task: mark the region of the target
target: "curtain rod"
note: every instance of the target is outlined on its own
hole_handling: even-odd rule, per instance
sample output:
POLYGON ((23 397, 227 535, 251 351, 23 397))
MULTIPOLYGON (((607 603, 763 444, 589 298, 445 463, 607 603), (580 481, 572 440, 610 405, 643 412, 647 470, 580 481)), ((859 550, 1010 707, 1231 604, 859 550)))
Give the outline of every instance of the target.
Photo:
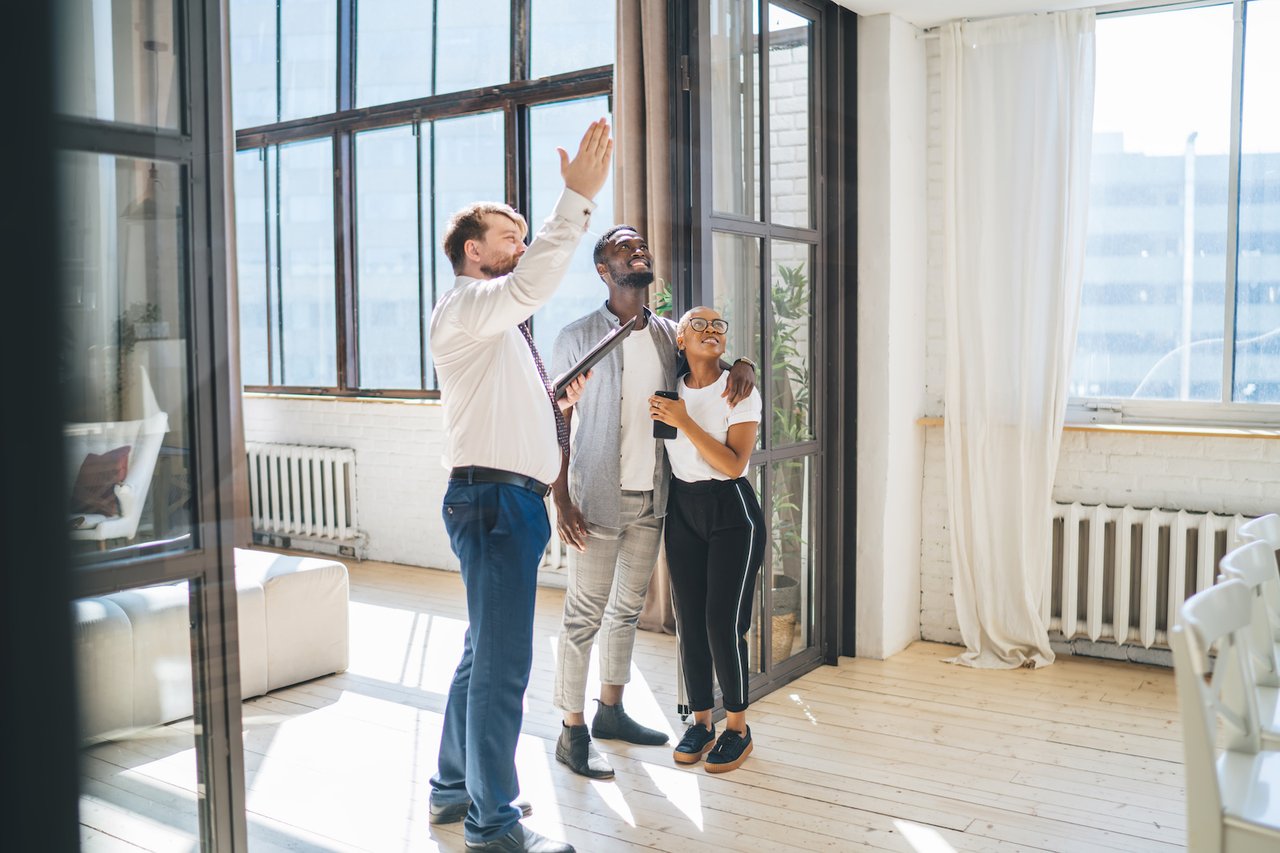
MULTIPOLYGON (((1231 4, 1234 0, 1164 0, 1130 0, 1122 2, 1095 7, 1097 16, 1131 14, 1150 10, 1191 8, 1231 4)), ((923 29, 916 35, 916 39, 934 39, 940 37, 942 28, 946 24, 938 24, 923 29)), ((976 17, 965 17, 957 19, 962 22, 980 22, 1014 15, 1005 14, 976 17)), ((1019 14, 1047 15, 1070 10, 1062 9, 1048 9, 1029 13, 1019 14)))

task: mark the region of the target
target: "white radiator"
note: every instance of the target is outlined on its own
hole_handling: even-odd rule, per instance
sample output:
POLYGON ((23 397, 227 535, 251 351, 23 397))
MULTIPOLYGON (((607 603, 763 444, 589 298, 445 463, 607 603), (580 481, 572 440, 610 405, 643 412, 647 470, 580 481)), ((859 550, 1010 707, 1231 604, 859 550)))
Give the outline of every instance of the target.
POLYGON ((251 511, 255 542, 282 548, 301 547, 305 550, 319 550, 364 559, 365 536, 358 528, 355 495, 355 453, 353 449, 284 444, 248 442, 247 449, 251 511))
POLYGON ((1167 649, 1166 633, 1172 616, 1185 598, 1213 584, 1222 555, 1235 543, 1237 528, 1247 520, 1244 516, 1128 507, 1095 506, 1055 503, 1050 586, 1043 601, 1043 613, 1051 633, 1058 632, 1068 641, 1079 638, 1097 642, 1167 649))

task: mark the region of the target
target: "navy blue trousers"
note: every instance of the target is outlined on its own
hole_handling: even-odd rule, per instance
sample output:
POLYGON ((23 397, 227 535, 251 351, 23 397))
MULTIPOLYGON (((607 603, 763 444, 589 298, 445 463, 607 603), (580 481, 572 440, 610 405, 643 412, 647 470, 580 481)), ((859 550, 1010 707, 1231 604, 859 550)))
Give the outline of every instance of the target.
POLYGON ((525 488, 505 484, 450 481, 442 510, 453 551, 459 557, 466 594, 469 625, 465 635, 463 656, 457 668, 447 699, 436 775, 431 780, 433 801, 444 804, 472 801, 463 825, 467 840, 488 841, 510 832, 522 815, 511 803, 520 791, 515 766, 515 752, 522 721, 523 697, 530 676, 537 569, 551 532, 543 498, 525 488))

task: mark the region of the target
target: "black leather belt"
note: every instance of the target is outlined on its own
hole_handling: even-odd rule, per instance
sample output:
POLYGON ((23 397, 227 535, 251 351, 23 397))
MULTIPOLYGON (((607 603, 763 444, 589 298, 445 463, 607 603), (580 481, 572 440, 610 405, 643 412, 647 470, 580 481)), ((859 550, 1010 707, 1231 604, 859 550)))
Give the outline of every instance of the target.
POLYGON ((451 468, 450 479, 469 483, 477 482, 501 483, 522 487, 534 492, 544 498, 551 492, 551 486, 535 479, 509 471, 476 466, 466 466, 451 468))

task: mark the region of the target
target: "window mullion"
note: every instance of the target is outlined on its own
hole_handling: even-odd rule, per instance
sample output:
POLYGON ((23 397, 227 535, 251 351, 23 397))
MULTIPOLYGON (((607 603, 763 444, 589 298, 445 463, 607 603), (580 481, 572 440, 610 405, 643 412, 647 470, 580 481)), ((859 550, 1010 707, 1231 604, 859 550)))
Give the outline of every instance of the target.
POLYGON ((337 111, 344 112, 352 109, 355 102, 355 37, 355 0, 339 0, 338 4, 336 77, 337 111))
POLYGON ((530 37, 530 0, 514 0, 511 4, 511 71, 510 80, 517 81, 529 79, 531 64, 530 37))
POLYGON ((344 390, 360 388, 358 369, 357 298, 355 247, 356 212, 355 208, 354 141, 352 131, 341 131, 333 135, 334 191, 335 306, 337 373, 337 387, 344 390))
MULTIPOLYGON (((354 131, 346 129, 334 133, 334 180, 335 310, 337 355, 337 386, 345 390, 359 388, 358 338, 356 321, 357 299, 355 230, 356 226, 354 156, 354 131)), ((338 0, 336 83, 338 111, 346 111, 352 108, 355 98, 355 0, 338 0)))
POLYGON ((1235 0, 1233 7, 1233 56, 1231 102, 1226 247, 1226 278, 1224 296, 1224 313, 1222 402, 1230 405, 1234 398, 1236 299, 1238 264, 1239 201, 1242 134, 1242 105, 1245 23, 1244 0, 1235 0))
POLYGON ((272 241, 272 232, 271 175, 269 149, 264 147, 259 150, 259 156, 263 166, 263 210, 264 218, 263 225, 264 231, 263 236, 265 252, 264 273, 264 304, 267 314, 266 327, 267 385, 275 385, 273 351, 275 343, 272 332, 272 304, 271 292, 273 264, 272 241))
POLYGON ((417 255, 418 316, 419 332, 418 351, 420 366, 420 390, 427 390, 427 333, 426 318, 428 307, 425 302, 425 281, 426 273, 424 266, 426 259, 424 250, 423 179, 423 161, 421 131, 421 123, 414 123, 412 127, 415 157, 415 176, 417 255))

